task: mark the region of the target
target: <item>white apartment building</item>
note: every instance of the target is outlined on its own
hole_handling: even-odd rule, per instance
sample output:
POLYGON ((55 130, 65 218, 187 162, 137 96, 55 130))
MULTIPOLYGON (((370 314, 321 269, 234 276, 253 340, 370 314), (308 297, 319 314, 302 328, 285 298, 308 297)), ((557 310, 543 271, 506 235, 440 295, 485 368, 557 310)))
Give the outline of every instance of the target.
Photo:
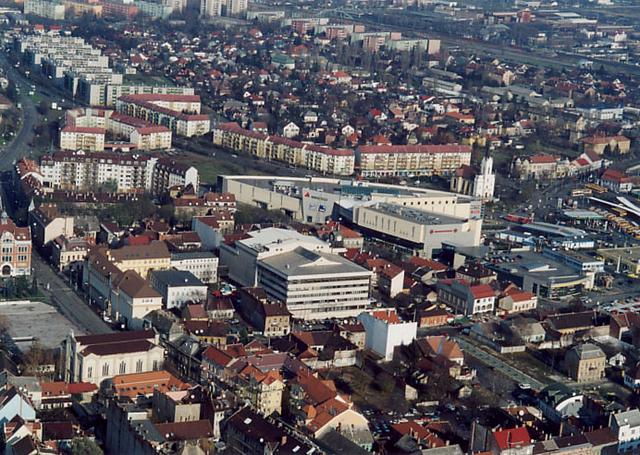
POLYGON ((99 385, 105 380, 113 378, 113 376, 130 373, 141 373, 161 370, 164 362, 164 349, 157 345, 157 338, 152 329, 147 331, 129 331, 98 335, 76 336, 71 332, 63 342, 64 360, 65 364, 64 377, 65 382, 88 382, 99 385))
POLYGON ((150 158, 135 154, 125 154, 110 152, 96 152, 88 153, 80 151, 59 151, 42 158, 40 163, 39 172, 44 191, 58 190, 79 191, 94 190, 107 183, 115 185, 113 190, 120 193, 137 191, 141 192, 148 191, 154 194, 162 194, 172 186, 181 185, 192 185, 197 189, 199 185, 199 176, 196 168, 167 158, 150 158))
POLYGON ((255 287, 258 283, 257 267, 260 260, 283 253, 288 252, 300 247, 310 251, 325 253, 331 253, 331 246, 318 238, 301 234, 293 230, 277 228, 267 228, 256 231, 248 232, 248 238, 236 241, 233 245, 219 243, 220 253, 220 263, 228 268, 229 278, 243 286, 255 287))
POLYGON ((387 361, 392 360, 395 348, 399 346, 411 344, 416 338, 417 332, 417 322, 405 322, 399 319, 395 309, 383 309, 370 312, 364 312, 359 315, 358 319, 365 328, 365 346, 369 349, 383 357, 387 361))
POLYGON ((284 162, 295 166, 304 167, 322 173, 340 175, 350 175, 354 174, 355 156, 353 150, 343 149, 335 149, 312 144, 295 141, 288 138, 275 135, 269 135, 255 131, 243 129, 236 123, 231 122, 218 125, 213 131, 213 143, 222 147, 241 153, 245 153, 262 158, 284 162))
POLYGON ((404 176, 433 175, 449 175, 462 165, 469 165, 471 160, 471 147, 466 145, 453 144, 437 145, 429 144, 427 145, 373 145, 359 146, 356 151, 356 162, 359 166, 363 177, 404 176))
POLYGON ((185 137, 198 136, 208 133, 210 129, 210 120, 208 115, 200 114, 201 103, 199 95, 157 94, 136 94, 123 96, 116 101, 116 111, 137 118, 146 120, 157 125, 162 125, 167 127, 177 134, 185 137))
POLYGON ((640 448, 640 410, 636 409, 626 411, 611 415, 610 422, 611 429, 618 439, 618 453, 636 453, 640 448))
POLYGON ((181 308, 188 302, 199 302, 206 301, 208 289, 207 285, 203 283, 190 272, 178 270, 155 270, 150 273, 150 281, 151 285, 157 292, 161 294, 167 309, 176 308, 181 308))
POLYGON ((60 150, 82 150, 94 152, 97 151, 103 151, 105 143, 105 129, 94 127, 85 127, 66 125, 60 132, 60 150))
POLYGON ((207 251, 203 252, 179 252, 171 254, 171 267, 177 270, 186 271, 191 273, 197 278, 204 283, 216 283, 218 280, 218 257, 212 252, 207 251))
POLYGON ((143 328, 145 316, 151 312, 162 308, 162 297, 157 291, 150 287, 147 281, 136 272, 132 270, 127 270, 119 276, 114 278, 112 285, 112 292, 110 298, 110 304, 111 314, 115 321, 123 323, 128 330, 138 330, 143 328))
POLYGON ((301 246, 289 251, 259 259, 257 263, 257 284, 265 290, 269 298, 284 302, 294 317, 307 320, 354 317, 370 307, 369 296, 372 272, 336 254, 308 250, 301 246))
POLYGON ((65 20, 65 5, 57 1, 41 0, 24 0, 24 15, 33 15, 42 17, 53 20, 65 20))

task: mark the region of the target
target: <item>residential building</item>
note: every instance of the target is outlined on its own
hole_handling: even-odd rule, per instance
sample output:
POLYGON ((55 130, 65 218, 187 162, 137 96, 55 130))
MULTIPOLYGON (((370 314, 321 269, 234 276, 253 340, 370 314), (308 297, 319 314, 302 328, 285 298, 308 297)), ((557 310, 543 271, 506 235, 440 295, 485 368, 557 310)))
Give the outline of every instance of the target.
POLYGON ((55 204, 42 204, 29 212, 29 224, 31 227, 31 236, 37 248, 43 248, 47 246, 56 238, 62 236, 66 238, 72 238, 74 235, 74 218, 71 216, 65 216, 61 214, 55 204))
POLYGON ((60 148, 63 150, 70 150, 99 151, 103 151, 105 147, 105 131, 101 128, 66 125, 60 132, 60 148))
POLYGON ((369 292, 371 277, 371 272, 336 254, 328 253, 298 247, 292 250, 260 259, 257 263, 257 284, 264 289, 270 298, 284 302, 294 317, 304 319, 318 319, 354 317, 370 307, 369 292))
POLYGON ((148 277, 150 271, 157 270, 168 270, 171 266, 171 255, 165 242, 161 241, 153 241, 146 245, 125 245, 120 248, 103 250, 103 252, 113 265, 123 272, 130 270, 134 271, 144 278, 148 277))
POLYGON ((77 237, 68 238, 64 236, 58 236, 53 241, 51 251, 51 259, 54 265, 56 265, 61 272, 75 267, 83 262, 84 262, 89 251, 90 245, 86 239, 77 237))
POLYGON ((328 174, 343 175, 350 175, 354 174, 355 156, 352 150, 336 149, 313 144, 299 142, 291 139, 299 134, 299 129, 293 129, 294 124, 285 125, 284 137, 271 135, 241 128, 237 123, 223 123, 213 129, 213 142, 217 145, 241 153, 246 153, 261 158, 279 161, 292 165, 309 169, 328 174))
POLYGON ((190 272, 179 270, 157 270, 150 273, 150 282, 153 288, 159 292, 165 303, 166 308, 181 308, 188 302, 193 302, 206 301, 207 297, 207 285, 203 283, 190 272))
POLYGON ((621 193, 629 193, 633 188, 634 184, 633 179, 628 176, 624 173, 620 171, 612 169, 607 169, 600 178, 600 184, 606 188, 614 192, 621 193))
POLYGON ((192 273, 198 279, 202 282, 208 284, 218 282, 218 258, 213 252, 205 251, 189 251, 185 252, 177 252, 171 253, 171 260, 170 264, 173 269, 192 273))
POLYGON ((153 417, 156 421, 163 422, 192 422, 199 421, 201 416, 201 411, 202 391, 198 386, 190 389, 173 391, 167 390, 162 391, 157 389, 153 390, 152 403, 153 417))
POLYGON ((612 414, 610 420, 610 426, 612 431, 618 440, 618 453, 635 453, 640 447, 640 411, 637 409, 632 409, 620 413, 612 414))
POLYGON ((579 383, 599 382, 605 377, 606 356, 602 350, 597 346, 591 343, 585 343, 576 346, 569 350, 565 356, 565 366, 570 377, 579 383))
POLYGON ((24 5, 24 15, 32 15, 58 21, 65 19, 65 6, 62 2, 49 0, 25 0, 24 5))
POLYGON ((8 387, 1 391, 0 392, 0 425, 4 426, 15 418, 18 417, 25 421, 32 421, 36 419, 36 411, 30 399, 16 387, 8 387))
POLYGON ((491 453, 503 455, 532 455, 534 452, 534 445, 533 441, 525 425, 520 427, 503 429, 499 429, 493 432, 490 439, 491 453))
POLYGON ((454 310, 457 314, 461 314, 466 316, 481 313, 493 313, 496 297, 495 291, 488 284, 471 285, 465 281, 461 280, 442 280, 437 283, 438 295, 438 299, 454 310))
POLYGON ((236 302, 236 309, 240 316, 256 330, 260 332, 266 337, 275 337, 287 335, 291 330, 291 314, 283 302, 274 301, 269 299, 265 290, 258 287, 240 288, 238 299, 236 302))
POLYGON ((150 313, 162 308, 162 296, 150 286, 148 282, 133 270, 127 270, 119 276, 113 278, 112 291, 110 298, 110 304, 111 314, 115 321, 119 321, 126 327, 131 330, 143 329, 144 323, 144 318, 150 313))
POLYGON ((282 414, 282 402, 285 386, 284 381, 280 373, 274 369, 264 373, 258 370, 250 373, 249 380, 249 400, 257 411, 266 416, 272 415, 274 413, 282 414))
POLYGON ((31 264, 32 244, 31 235, 28 227, 17 227, 13 221, 8 216, 4 209, 0 215, 0 239, 1 247, 0 276, 5 277, 24 276, 28 276, 32 274, 31 264))
POLYGON ((363 177, 405 176, 430 175, 450 175, 461 166, 470 164, 471 156, 471 149, 468 145, 449 144, 445 145, 375 145, 359 146, 356 151, 356 162, 363 177))
POLYGON ((64 377, 66 382, 88 382, 99 385, 106 379, 110 379, 119 374, 124 374, 132 372, 139 373, 161 370, 164 360, 164 349, 157 345, 156 335, 152 330, 140 331, 118 332, 100 335, 76 336, 71 332, 63 342, 64 364, 64 377))
POLYGON ((402 345, 407 345, 411 343, 415 340, 417 332, 417 322, 403 322, 392 308, 384 310, 375 310, 371 312, 363 312, 358 316, 358 320, 364 326, 366 334, 365 342, 366 348, 371 350, 382 357, 384 360, 389 361, 393 359, 395 348, 402 345))
POLYGON ((147 397, 152 397, 155 391, 164 392, 184 390, 189 389, 189 384, 183 382, 178 378, 166 370, 161 370, 157 371, 150 371, 142 373, 130 373, 122 375, 117 375, 112 378, 112 389, 115 395, 120 398, 125 398, 136 399, 139 395, 143 395, 147 397))
POLYGON ((548 178, 552 179, 561 178, 567 175, 569 171, 570 164, 568 160, 564 160, 556 156, 545 154, 540 154, 529 157, 523 158, 518 157, 514 162, 513 169, 518 174, 521 179, 543 179, 548 178))
POLYGON ((520 290, 516 288, 515 289, 511 289, 501 295, 498 300, 498 308, 507 314, 535 310, 537 306, 537 296, 530 292, 520 290))
POLYGON ((121 113, 167 127, 175 134, 187 137, 200 136, 210 132, 210 120, 208 115, 200 114, 200 97, 196 95, 160 94, 136 94, 122 96, 116 100, 116 110, 121 113))
POLYGON ((615 136, 591 136, 582 138, 580 141, 585 152, 593 152, 599 155, 608 154, 614 154, 619 155, 628 153, 630 149, 631 140, 624 136, 619 135, 615 136))

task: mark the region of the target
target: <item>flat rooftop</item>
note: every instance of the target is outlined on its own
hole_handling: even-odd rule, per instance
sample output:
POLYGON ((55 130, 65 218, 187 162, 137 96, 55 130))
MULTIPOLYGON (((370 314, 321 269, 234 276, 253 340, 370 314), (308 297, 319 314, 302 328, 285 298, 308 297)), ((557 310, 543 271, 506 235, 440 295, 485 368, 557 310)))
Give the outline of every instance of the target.
POLYGON ((20 350, 25 353, 33 342, 29 340, 15 342, 15 338, 22 339, 34 337, 46 348, 57 348, 71 330, 77 335, 85 335, 84 331, 76 326, 50 305, 40 302, 20 301, 22 302, 6 302, 0 303, 0 315, 6 318, 8 322, 8 332, 20 350))
POLYGON ((498 271, 507 272, 519 275, 529 275, 534 277, 552 279, 556 282, 575 280, 581 274, 571 267, 554 259, 535 252, 524 251, 519 253, 504 254, 493 260, 488 267, 498 271))
POLYGON ((527 232, 536 233, 542 235, 546 235, 558 237, 570 238, 583 237, 589 235, 586 231, 579 229, 566 226, 539 222, 532 223, 515 226, 512 229, 527 232))
POLYGON ((338 255, 313 251, 300 247, 292 251, 280 254, 263 259, 260 262, 286 276, 323 275, 330 275, 334 278, 339 279, 340 275, 351 274, 370 274, 371 272, 364 268, 338 255))
POLYGON ((362 208, 366 208, 380 213, 394 216, 403 219, 407 221, 424 225, 439 225, 456 224, 464 221, 464 219, 420 210, 412 207, 408 207, 396 204, 384 203, 381 202, 362 208))
POLYGON ((623 248, 606 248, 597 250, 597 254, 607 258, 613 258, 617 259, 619 256, 622 260, 636 262, 640 261, 640 247, 625 247, 623 248))
POLYGON ((564 211, 563 213, 566 217, 577 220, 596 220, 605 219, 602 215, 594 211, 588 210, 573 209, 569 209, 564 211))
POLYGON ((466 201, 471 199, 470 197, 449 192, 431 189, 398 185, 378 184, 370 182, 363 182, 346 179, 316 178, 310 177, 252 176, 222 176, 222 178, 234 181, 238 181, 255 187, 279 192, 292 197, 302 198, 304 189, 319 191, 329 194, 358 198, 368 197, 372 194, 381 194, 399 197, 447 197, 456 197, 458 201, 466 201))

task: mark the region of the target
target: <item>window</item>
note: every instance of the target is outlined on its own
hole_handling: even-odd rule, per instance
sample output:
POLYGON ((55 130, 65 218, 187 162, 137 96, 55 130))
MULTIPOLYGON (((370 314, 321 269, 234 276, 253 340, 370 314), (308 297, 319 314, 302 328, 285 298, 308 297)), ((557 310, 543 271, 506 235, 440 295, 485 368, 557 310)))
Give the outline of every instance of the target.
POLYGON ((142 371, 143 364, 142 360, 138 360, 136 364, 136 371, 137 373, 141 373, 142 371))
POLYGON ((103 376, 107 376, 109 373, 109 365, 106 363, 105 363, 102 368, 102 374, 103 376))
POLYGON ((92 367, 88 367, 87 370, 87 378, 90 379, 92 378, 92 367))
POLYGON ((153 363, 153 371, 157 371, 159 366, 157 360, 154 360, 153 363))
POLYGON ((121 361, 119 367, 119 374, 125 374, 126 370, 126 363, 125 361, 121 361))

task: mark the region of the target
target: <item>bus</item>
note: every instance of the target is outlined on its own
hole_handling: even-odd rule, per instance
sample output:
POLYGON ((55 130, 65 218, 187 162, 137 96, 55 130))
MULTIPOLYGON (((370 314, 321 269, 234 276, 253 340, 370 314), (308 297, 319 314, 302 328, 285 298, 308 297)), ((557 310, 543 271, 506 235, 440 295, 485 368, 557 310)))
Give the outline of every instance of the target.
POLYGON ((572 197, 591 196, 593 192, 591 189, 587 188, 579 188, 571 191, 571 195, 572 197))
POLYGON ((628 213, 626 210, 618 207, 611 207, 611 210, 621 217, 626 217, 628 213))
POLYGON ((608 192, 608 189, 600 185, 598 185, 594 183, 590 183, 584 186, 596 193, 601 194, 608 192))
POLYGON ((520 224, 527 224, 532 222, 531 218, 529 217, 518 215, 513 214, 509 214, 503 217, 507 221, 520 224))

